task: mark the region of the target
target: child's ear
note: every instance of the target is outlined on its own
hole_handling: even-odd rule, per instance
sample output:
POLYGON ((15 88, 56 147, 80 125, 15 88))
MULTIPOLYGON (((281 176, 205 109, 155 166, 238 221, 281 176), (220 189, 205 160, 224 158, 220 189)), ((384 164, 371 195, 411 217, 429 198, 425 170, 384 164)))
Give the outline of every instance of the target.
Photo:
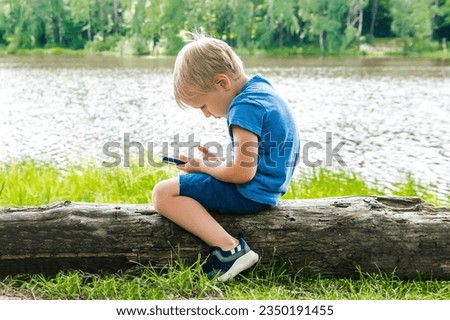
POLYGON ((232 87, 229 79, 227 76, 222 74, 218 74, 215 78, 215 82, 214 80, 215 85, 219 86, 224 89, 227 90, 232 87))

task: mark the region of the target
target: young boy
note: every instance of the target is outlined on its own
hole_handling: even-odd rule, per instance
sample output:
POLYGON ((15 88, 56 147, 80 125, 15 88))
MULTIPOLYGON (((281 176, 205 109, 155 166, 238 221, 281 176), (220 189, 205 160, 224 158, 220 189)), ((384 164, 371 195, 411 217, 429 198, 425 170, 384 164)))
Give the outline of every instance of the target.
POLYGON ((153 192, 153 203, 156 211, 201 239, 214 248, 205 269, 207 276, 211 279, 217 276, 219 280, 226 281, 254 265, 258 259, 258 254, 251 250, 241 235, 238 239, 230 235, 208 212, 235 214, 252 214, 277 204, 280 197, 286 192, 299 156, 300 142, 292 111, 285 101, 281 99, 272 86, 266 79, 259 75, 250 78, 244 72, 241 60, 225 42, 210 37, 199 36, 185 46, 177 56, 174 69, 174 93, 177 104, 182 107, 190 107, 202 111, 205 117, 226 118, 233 149, 233 159, 224 159, 219 163, 217 158, 202 146, 198 149, 204 153, 204 159, 179 157, 187 163, 176 167, 187 173, 175 178, 163 181, 156 185, 153 192))

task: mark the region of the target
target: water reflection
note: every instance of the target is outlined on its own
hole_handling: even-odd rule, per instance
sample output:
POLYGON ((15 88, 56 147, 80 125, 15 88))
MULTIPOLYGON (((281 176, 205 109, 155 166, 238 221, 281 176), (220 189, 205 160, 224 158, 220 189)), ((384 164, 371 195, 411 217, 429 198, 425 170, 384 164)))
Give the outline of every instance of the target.
MULTIPOLYGON (((436 183, 442 189, 449 189, 450 161, 450 67, 448 62, 436 60, 374 59, 267 58, 253 57, 244 60, 249 74, 261 73, 268 77, 293 107, 300 126, 303 144, 314 141, 325 145, 326 132, 332 132, 334 144, 341 140, 347 142, 340 152, 349 169, 359 172, 370 181, 376 179, 388 185, 404 178, 406 172, 412 172, 424 181, 436 183)), ((99 162, 106 160, 101 147, 108 141, 123 141, 124 133, 129 133, 132 139, 141 143, 171 141, 176 133, 186 138, 193 133, 201 142, 217 141, 225 145, 228 141, 224 120, 203 119, 200 114, 192 111, 182 111, 176 107, 171 92, 171 72, 174 58, 58 57, 1 57, 0 62, 0 161, 28 157, 41 160, 50 160, 62 165, 91 158, 99 162)), ((324 159, 323 152, 316 151, 310 157, 324 159)), ((308 169, 301 163, 299 171, 308 169)))

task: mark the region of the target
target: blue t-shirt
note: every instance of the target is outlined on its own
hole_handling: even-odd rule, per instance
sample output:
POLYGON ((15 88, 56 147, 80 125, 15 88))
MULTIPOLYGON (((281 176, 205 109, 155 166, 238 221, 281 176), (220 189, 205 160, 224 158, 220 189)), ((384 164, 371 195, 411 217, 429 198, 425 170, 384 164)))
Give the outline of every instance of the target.
POLYGON ((300 141, 297 128, 291 108, 278 94, 268 80, 260 75, 256 75, 245 84, 240 94, 233 99, 227 113, 227 121, 230 137, 233 142, 232 125, 238 126, 255 134, 258 138, 258 165, 256 174, 250 182, 237 185, 239 192, 245 197, 256 202, 273 205, 277 204, 279 199, 287 190, 296 165, 298 161, 300 150, 300 141))

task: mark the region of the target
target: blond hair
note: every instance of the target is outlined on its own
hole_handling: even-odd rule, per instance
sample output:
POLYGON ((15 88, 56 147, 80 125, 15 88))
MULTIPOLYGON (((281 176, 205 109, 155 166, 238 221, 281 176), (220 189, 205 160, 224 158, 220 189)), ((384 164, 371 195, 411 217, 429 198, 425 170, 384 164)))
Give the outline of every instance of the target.
POLYGON ((199 93, 207 93, 214 90, 214 77, 218 74, 225 74, 234 80, 238 80, 244 73, 243 64, 241 60, 231 48, 228 44, 221 40, 199 34, 192 34, 193 40, 189 41, 182 49, 177 56, 174 67, 173 82, 174 94, 176 102, 180 107, 185 107, 189 106, 183 101, 199 93))

